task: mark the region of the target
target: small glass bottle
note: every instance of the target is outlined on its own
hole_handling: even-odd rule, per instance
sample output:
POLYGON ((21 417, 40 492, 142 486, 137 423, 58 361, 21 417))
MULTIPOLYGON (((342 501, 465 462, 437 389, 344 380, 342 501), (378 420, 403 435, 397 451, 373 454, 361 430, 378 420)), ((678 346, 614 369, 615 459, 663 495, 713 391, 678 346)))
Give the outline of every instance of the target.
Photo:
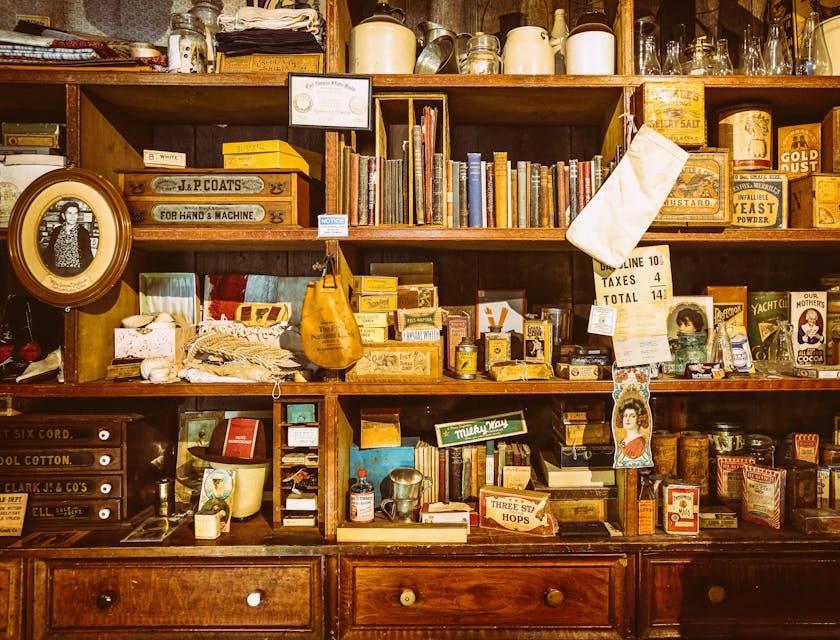
POLYGON ((662 70, 656 46, 656 38, 652 35, 644 36, 641 49, 641 58, 639 62, 639 75, 660 75, 662 70))
POLYGON ((171 16, 171 27, 168 48, 168 66, 167 71, 171 73, 199 73, 207 71, 207 48, 204 25, 201 20, 189 13, 176 13, 171 16))
POLYGON ((481 32, 476 32, 474 36, 468 41, 467 49, 466 68, 466 74, 481 75, 497 74, 501 72, 501 67, 500 46, 498 38, 494 35, 481 32))
POLYGON ((683 70, 686 75, 710 75, 710 59, 712 50, 711 45, 707 43, 705 36, 698 36, 688 48, 690 52, 690 57, 683 70))
POLYGON ((745 36, 745 41, 742 56, 742 74, 752 76, 761 76, 766 75, 764 61, 761 52, 761 42, 759 37, 755 36, 745 36))
POLYGON ((819 28, 819 12, 812 11, 806 19, 802 32, 801 43, 801 49, 797 58, 795 71, 796 75, 832 75, 832 65, 823 29, 819 28))
POLYGON ((569 33, 569 29, 565 14, 565 9, 555 9, 554 16, 554 20, 550 35, 549 43, 553 52, 555 64, 555 74, 565 74, 565 65, 566 43, 569 33))
POLYGON ((706 362, 707 358, 706 349, 706 334, 703 332, 680 332, 678 335, 678 341, 674 356, 674 375, 681 378, 684 374, 687 363, 701 363, 706 362))
POLYGON ((711 68, 712 75, 733 75, 734 71, 732 62, 729 55, 728 44, 728 40, 724 38, 717 39, 715 53, 711 68))
POLYGON ((794 371, 795 354, 793 344, 793 325, 787 321, 779 321, 777 330, 772 334, 768 348, 768 356, 766 364, 766 370, 769 375, 793 375, 794 371))
POLYGON ((729 335, 729 325, 725 322, 719 322, 715 328, 715 336, 712 357, 710 361, 720 363, 722 368, 726 372, 730 372, 735 371, 734 356, 729 335))
POLYGON ((778 76, 781 75, 790 75, 793 71, 792 59, 786 36, 780 20, 774 19, 768 30, 768 36, 763 49, 763 56, 765 71, 766 75, 778 76))
POLYGON ((360 468, 357 472, 357 480, 350 487, 350 522, 372 522, 374 518, 375 498, 374 487, 367 479, 367 474, 366 469, 360 468))
POLYGON ((505 362, 511 360, 511 334, 502 330, 502 328, 497 326, 490 326, 489 331, 484 334, 484 363, 485 371, 489 371, 491 365, 500 362, 505 362))
POLYGON ((662 73, 665 75, 682 75, 682 66, 680 60, 680 51, 679 42, 671 39, 666 46, 666 55, 665 60, 662 66, 662 73))

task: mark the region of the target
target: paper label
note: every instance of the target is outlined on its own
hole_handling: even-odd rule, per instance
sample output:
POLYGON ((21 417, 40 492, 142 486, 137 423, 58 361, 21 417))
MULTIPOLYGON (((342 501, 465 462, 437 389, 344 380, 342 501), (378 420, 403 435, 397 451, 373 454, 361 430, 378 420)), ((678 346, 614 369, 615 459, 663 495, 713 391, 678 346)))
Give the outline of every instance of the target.
POLYGON ((318 222, 318 238, 332 238, 341 237, 343 238, 348 236, 348 216, 340 214, 333 215, 331 214, 321 214, 317 216, 318 222))
POLYGON ((0 494, 0 536, 20 536, 22 531, 26 510, 28 494, 24 493, 11 493, 7 494, 0 494))
POLYGON ((617 309, 613 307, 593 305, 590 310, 588 329, 588 333, 600 335, 613 336, 615 330, 617 315, 617 309))

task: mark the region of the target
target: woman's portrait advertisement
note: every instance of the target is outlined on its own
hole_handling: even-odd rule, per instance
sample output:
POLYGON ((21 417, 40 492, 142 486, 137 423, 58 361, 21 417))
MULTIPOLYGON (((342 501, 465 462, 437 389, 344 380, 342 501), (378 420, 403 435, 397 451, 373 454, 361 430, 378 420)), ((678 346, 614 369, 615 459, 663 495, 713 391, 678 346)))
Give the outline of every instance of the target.
POLYGON ((648 402, 649 366, 644 366, 623 368, 614 366, 613 371, 614 388, 613 397, 614 401, 611 426, 615 447, 614 468, 640 468, 653 466, 653 461, 650 443, 653 426, 652 416, 648 402))

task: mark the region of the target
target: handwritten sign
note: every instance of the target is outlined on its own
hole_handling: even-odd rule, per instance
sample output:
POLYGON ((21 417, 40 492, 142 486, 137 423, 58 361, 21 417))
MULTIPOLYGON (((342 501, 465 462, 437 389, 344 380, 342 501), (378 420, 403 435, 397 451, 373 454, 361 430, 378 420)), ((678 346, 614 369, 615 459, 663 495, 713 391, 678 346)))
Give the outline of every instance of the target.
POLYGON ((615 269, 593 259, 596 297, 596 304, 613 306, 625 304, 647 303, 660 301, 672 297, 673 293, 669 247, 666 244, 636 248, 619 268, 615 269))
POLYGON ((483 417, 464 421, 436 424, 435 428, 439 447, 447 447, 517 435, 528 433, 523 410, 509 413, 483 417))
POLYGON ((28 494, 24 493, 9 493, 5 494, 0 494, 0 536, 21 536, 26 510, 28 494))

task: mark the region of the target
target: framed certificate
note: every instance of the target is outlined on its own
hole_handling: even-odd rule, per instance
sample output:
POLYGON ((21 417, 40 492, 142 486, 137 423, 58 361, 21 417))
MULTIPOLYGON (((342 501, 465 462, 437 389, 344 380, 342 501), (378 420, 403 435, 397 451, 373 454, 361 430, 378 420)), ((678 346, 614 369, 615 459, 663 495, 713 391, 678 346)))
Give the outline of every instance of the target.
POLYGON ((9 221, 8 245, 11 264, 22 285, 35 297, 49 304, 60 307, 82 306, 101 298, 119 281, 128 262, 131 245, 131 223, 127 208, 117 189, 101 176, 89 170, 76 168, 50 171, 32 182, 18 198, 9 221))
POLYGON ((289 126, 314 127, 331 129, 371 130, 372 80, 370 76, 327 75, 289 73, 289 126))

